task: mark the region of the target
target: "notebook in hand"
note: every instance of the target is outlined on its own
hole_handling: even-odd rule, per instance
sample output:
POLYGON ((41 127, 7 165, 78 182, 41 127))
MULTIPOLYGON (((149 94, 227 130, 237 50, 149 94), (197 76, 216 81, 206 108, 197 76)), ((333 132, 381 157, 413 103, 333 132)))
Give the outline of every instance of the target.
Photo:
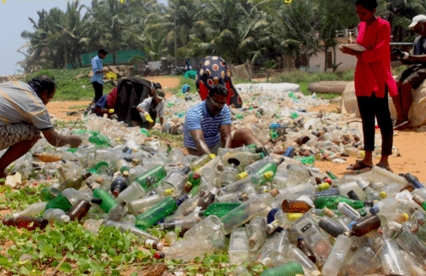
POLYGON ((366 49, 362 46, 356 43, 351 43, 353 44, 344 44, 340 45, 351 49, 358 52, 366 51, 366 49))

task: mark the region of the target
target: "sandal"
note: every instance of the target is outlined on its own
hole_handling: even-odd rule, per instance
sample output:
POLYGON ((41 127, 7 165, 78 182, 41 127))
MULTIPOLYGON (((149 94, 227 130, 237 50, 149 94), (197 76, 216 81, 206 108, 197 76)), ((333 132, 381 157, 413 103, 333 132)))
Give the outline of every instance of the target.
POLYGON ((384 164, 380 163, 376 164, 376 166, 384 169, 388 170, 388 171, 393 173, 393 171, 390 167, 386 167, 384 164))
POLYGON ((372 166, 371 165, 367 165, 361 160, 357 160, 356 163, 351 165, 352 166, 347 167, 347 170, 353 170, 353 171, 357 170, 361 170, 366 168, 370 168, 371 170, 372 166))

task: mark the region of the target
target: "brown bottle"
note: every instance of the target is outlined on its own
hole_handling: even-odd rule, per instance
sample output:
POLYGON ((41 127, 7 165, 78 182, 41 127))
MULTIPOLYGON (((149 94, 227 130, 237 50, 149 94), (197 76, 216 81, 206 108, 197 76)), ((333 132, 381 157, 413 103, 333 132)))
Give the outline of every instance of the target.
POLYGON ((161 243, 151 239, 146 239, 144 242, 144 247, 148 249, 152 249, 150 248, 161 251, 164 249, 164 245, 161 243))
POLYGON ((282 208, 283 212, 288 213, 304 213, 308 212, 311 208, 311 206, 306 202, 302 200, 284 200, 282 204, 282 208))
POLYGON ((381 226, 381 222, 379 217, 375 215, 371 215, 373 216, 366 217, 361 219, 352 225, 350 232, 347 234, 350 236, 355 236, 360 237, 374 230, 379 228, 381 226))
POLYGON ((63 159, 61 155, 57 154, 47 153, 40 153, 42 154, 37 153, 33 153, 33 155, 32 156, 37 158, 42 161, 46 163, 61 161, 63 159))
POLYGON ((215 198, 219 191, 219 189, 218 187, 214 187, 209 194, 205 196, 199 200, 198 205, 199 206, 201 207, 201 210, 205 210, 210 204, 214 202, 215 198))
POLYGON ((310 248, 308 246, 302 237, 298 237, 297 242, 297 246, 310 260, 314 263, 316 262, 316 258, 314 254, 310 248))
POLYGON ((29 230, 36 230, 34 229, 39 228, 42 230, 47 226, 48 222, 48 220, 42 218, 36 217, 22 216, 18 216, 20 217, 6 218, 2 220, 3 224, 6 225, 11 226, 15 226, 19 228, 25 228, 29 230))
POLYGON ((67 214, 70 218, 71 222, 72 221, 76 220, 79 221, 84 217, 85 217, 89 210, 91 206, 90 202, 88 200, 82 199, 81 199, 69 210, 67 214))

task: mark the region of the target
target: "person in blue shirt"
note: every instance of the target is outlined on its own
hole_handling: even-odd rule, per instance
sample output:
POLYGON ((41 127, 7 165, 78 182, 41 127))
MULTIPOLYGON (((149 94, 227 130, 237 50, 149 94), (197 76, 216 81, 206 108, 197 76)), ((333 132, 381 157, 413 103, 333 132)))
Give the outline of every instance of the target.
POLYGON ((246 145, 255 144, 259 147, 263 146, 261 142, 250 129, 243 128, 231 132, 231 114, 227 104, 228 90, 224 85, 219 84, 215 84, 210 87, 208 97, 203 101, 190 108, 186 115, 184 126, 184 146, 191 155, 201 156, 204 154, 217 154, 219 147, 230 148, 234 148, 246 145))
POLYGON ((91 61, 92 66, 93 76, 91 80, 93 87, 95 91, 95 96, 93 102, 94 103, 98 102, 98 100, 102 97, 103 93, 103 74, 110 72, 107 70, 103 70, 102 65, 103 67, 102 60, 106 57, 107 53, 103 48, 98 51, 98 55, 94 57, 91 61))

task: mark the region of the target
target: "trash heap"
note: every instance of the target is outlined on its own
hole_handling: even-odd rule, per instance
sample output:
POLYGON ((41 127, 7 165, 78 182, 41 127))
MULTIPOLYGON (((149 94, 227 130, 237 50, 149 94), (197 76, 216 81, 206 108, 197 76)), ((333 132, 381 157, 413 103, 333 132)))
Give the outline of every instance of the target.
MULTIPOLYGON (((2 224, 31 229, 44 229, 51 220, 66 223, 71 220, 78 220, 86 230, 96 234, 100 227, 115 227, 124 232, 128 231, 138 236, 145 247, 157 250, 154 258, 187 261, 223 250, 228 250, 228 264, 237 266, 232 275, 252 275, 246 267, 258 262, 267 267, 261 275, 366 275, 371 274, 400 275, 426 275, 426 188, 411 174, 397 175, 379 167, 374 167, 369 172, 337 178, 332 172, 323 172, 309 164, 319 159, 335 160, 350 155, 362 155, 359 127, 347 123, 351 119, 338 114, 325 115, 318 112, 306 112, 310 107, 323 101, 291 92, 278 93, 272 89, 254 92, 248 87, 243 95, 256 97, 244 111, 232 110, 237 118, 236 127, 249 127, 268 137, 266 146, 261 148, 251 145, 233 149, 220 149, 217 155, 185 156, 179 148, 166 148, 138 128, 128 128, 117 122, 97 117, 89 117, 85 122, 86 130, 71 130, 85 141, 78 149, 63 148, 51 149, 43 139, 32 150, 14 163, 15 175, 7 178, 6 184, 18 188, 22 179, 31 179, 27 184, 59 174, 59 178, 40 193, 40 201, 4 220, 2 224), (163 241, 150 233, 154 228, 168 232, 163 241)), ((190 100, 175 98, 167 111, 170 120, 178 120, 190 100)))

